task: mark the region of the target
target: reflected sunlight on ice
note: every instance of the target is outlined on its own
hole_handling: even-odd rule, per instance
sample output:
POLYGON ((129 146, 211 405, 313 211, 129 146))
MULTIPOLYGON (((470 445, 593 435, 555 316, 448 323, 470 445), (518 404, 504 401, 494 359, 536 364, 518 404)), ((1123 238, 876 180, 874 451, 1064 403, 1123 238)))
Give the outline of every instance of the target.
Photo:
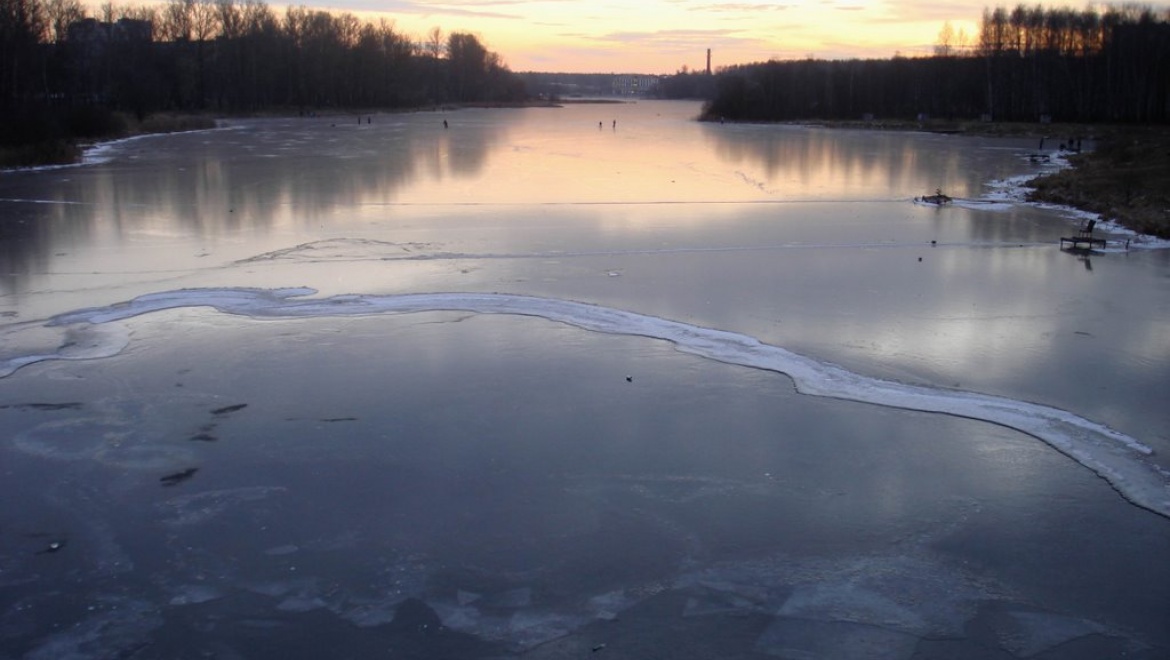
POLYGON ((27 365, 41 360, 111 357, 127 345, 126 333, 110 333, 109 345, 101 346, 100 334, 85 329, 158 311, 191 307, 209 307, 224 313, 256 318, 311 318, 423 312, 443 310, 541 317, 596 332, 647 337, 671 342, 680 351, 721 362, 782 373, 791 377, 800 393, 981 420, 1012 428, 1037 438, 1095 472, 1132 503, 1170 518, 1170 475, 1141 458, 1153 451, 1136 439, 1067 411, 1024 401, 975 393, 911 385, 859 375, 830 363, 814 360, 743 334, 702 327, 623 310, 565 300, 501 294, 449 293, 389 295, 345 295, 312 299, 313 288, 274 289, 229 288, 177 290, 144 295, 127 302, 62 314, 50 319, 46 326, 84 332, 93 345, 77 354, 68 342, 59 354, 48 353, 8 356, 0 363, 0 376, 6 376, 27 365))

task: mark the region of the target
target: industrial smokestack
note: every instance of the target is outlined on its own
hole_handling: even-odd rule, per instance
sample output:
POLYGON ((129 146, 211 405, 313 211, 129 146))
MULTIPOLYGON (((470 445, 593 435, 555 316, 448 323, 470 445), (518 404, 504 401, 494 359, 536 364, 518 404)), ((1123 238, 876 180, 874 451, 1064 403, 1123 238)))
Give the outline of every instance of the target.
POLYGON ((711 65, 711 50, 709 47, 706 52, 706 74, 710 76, 712 72, 711 65))

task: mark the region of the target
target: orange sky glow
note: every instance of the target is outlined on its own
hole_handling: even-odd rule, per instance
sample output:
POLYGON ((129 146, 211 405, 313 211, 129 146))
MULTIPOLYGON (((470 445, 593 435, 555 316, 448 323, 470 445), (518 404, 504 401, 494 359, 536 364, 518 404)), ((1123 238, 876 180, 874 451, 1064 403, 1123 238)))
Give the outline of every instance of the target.
MULTIPOLYGON (((974 43, 984 8, 1014 7, 1018 2, 915 0, 880 1, 852 0, 788 0, 779 2, 704 0, 317 0, 301 3, 312 8, 350 12, 365 20, 390 19, 399 31, 421 41, 432 28, 475 33, 488 48, 498 53, 513 71, 670 74, 684 68, 702 70, 706 65, 706 50, 712 49, 712 68, 775 59, 819 58, 824 59, 877 58, 930 55, 945 23, 950 22, 957 43, 962 36, 974 43)), ((1084 0, 1054 0, 1041 3, 1046 7, 1086 8, 1084 0)), ((269 5, 281 13, 286 3, 271 1, 269 5)))

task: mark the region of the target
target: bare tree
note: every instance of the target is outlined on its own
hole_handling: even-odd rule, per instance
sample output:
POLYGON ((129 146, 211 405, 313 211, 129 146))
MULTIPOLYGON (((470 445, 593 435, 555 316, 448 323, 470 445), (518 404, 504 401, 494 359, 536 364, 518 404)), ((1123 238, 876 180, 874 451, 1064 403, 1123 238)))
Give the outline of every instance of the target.
POLYGON ((950 57, 953 53, 954 47, 955 33, 950 21, 945 21, 938 35, 938 40, 933 50, 935 56, 940 57, 950 57))
POLYGON ((271 9, 261 0, 244 0, 242 7, 242 19, 245 33, 252 36, 268 33, 274 34, 278 29, 276 18, 271 9))
POLYGON ((193 33, 192 7, 194 3, 190 0, 170 0, 162 11, 160 30, 160 37, 165 41, 190 41, 193 33))
POLYGON ((189 14, 191 18, 191 36, 198 44, 213 40, 220 33, 220 16, 215 0, 186 0, 189 7, 189 14))
POLYGON ((222 36, 227 39, 234 39, 240 37, 243 32, 243 24, 244 18, 242 10, 235 0, 215 0, 215 9, 222 36))
POLYGON ((424 46, 425 54, 431 57, 437 59, 442 56, 444 49, 444 40, 442 30, 436 26, 431 29, 428 33, 424 46))
POLYGON ((48 37, 54 43, 62 43, 66 38, 69 26, 85 18, 85 12, 79 0, 48 0, 45 4, 45 11, 49 33, 48 37))
POLYGON ((159 14, 160 10, 158 6, 148 5, 130 5, 122 9, 122 16, 134 20, 138 20, 146 22, 156 27, 160 24, 159 14))
POLYGON ((44 8, 38 0, 0 0, 0 106, 8 104, 30 92, 40 83, 44 61, 38 45, 44 38, 47 32, 47 24, 44 8))

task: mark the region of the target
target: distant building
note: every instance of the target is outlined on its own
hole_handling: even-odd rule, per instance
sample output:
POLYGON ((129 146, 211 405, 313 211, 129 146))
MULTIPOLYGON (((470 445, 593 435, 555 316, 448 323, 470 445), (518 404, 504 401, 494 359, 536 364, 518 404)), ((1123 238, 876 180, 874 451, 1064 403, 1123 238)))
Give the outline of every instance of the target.
POLYGON ((69 25, 66 35, 66 41, 83 46, 88 49, 99 49, 110 43, 149 42, 153 39, 153 26, 151 21, 122 18, 113 23, 103 22, 93 18, 87 18, 69 25))
POLYGON ((114 70, 133 66, 132 62, 141 61, 132 55, 136 53, 140 57, 152 47, 153 27, 150 21, 123 18, 111 23, 89 18, 69 24, 65 37, 65 45, 70 51, 73 63, 71 72, 70 95, 76 101, 99 103, 107 101, 111 84, 110 77, 114 70))
POLYGON ((660 77, 647 75, 625 74, 615 76, 612 82, 612 94, 619 96, 642 96, 653 94, 658 88, 660 81, 660 77))

